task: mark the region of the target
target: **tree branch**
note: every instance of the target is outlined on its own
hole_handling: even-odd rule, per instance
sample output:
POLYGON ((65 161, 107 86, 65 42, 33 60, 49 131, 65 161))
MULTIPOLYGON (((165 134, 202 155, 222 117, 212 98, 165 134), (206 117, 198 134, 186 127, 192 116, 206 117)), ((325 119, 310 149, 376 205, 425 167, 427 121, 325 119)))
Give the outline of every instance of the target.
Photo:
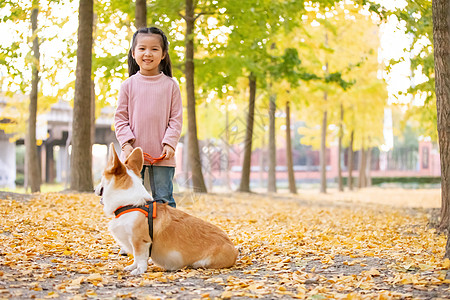
POLYGON ((194 20, 197 20, 200 16, 205 15, 212 15, 215 13, 213 12, 199 12, 201 13, 197 14, 198 15, 194 17, 194 20))

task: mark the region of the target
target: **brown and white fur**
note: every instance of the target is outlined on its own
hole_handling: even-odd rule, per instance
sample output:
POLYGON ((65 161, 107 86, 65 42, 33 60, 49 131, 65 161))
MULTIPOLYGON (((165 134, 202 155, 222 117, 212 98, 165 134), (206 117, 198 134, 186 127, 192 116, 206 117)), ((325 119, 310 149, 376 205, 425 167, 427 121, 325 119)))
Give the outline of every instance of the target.
MULTIPOLYGON (((201 267, 208 268, 224 268, 234 266, 238 252, 224 231, 214 225, 165 204, 157 203, 157 216, 153 220, 153 241, 150 237, 147 218, 143 213, 136 211, 129 212, 111 220, 109 224, 109 229, 114 238, 127 253, 133 254, 134 260, 132 265, 125 267, 133 275, 138 275, 146 272, 149 255, 149 246, 153 243, 151 257, 154 263, 168 270, 175 270, 187 266, 195 268, 201 267)), ((120 160, 111 143, 107 165, 100 183, 95 190, 96 195, 103 196, 101 201, 104 206, 104 212, 109 216, 114 216, 114 211, 122 206, 129 205, 142 206, 148 200, 152 198, 143 185, 140 174, 143 164, 143 151, 136 147, 123 164, 120 160)))

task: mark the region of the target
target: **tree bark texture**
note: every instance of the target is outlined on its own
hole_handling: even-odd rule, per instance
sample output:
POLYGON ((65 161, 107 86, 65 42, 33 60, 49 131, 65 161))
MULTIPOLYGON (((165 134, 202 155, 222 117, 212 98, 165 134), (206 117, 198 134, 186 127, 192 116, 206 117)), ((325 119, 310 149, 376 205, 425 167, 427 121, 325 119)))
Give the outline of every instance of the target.
POLYGON ((96 131, 95 124, 95 98, 96 100, 95 93, 95 85, 94 80, 91 80, 91 121, 90 119, 91 124, 90 128, 91 136, 91 145, 94 145, 95 143, 95 135, 96 131))
MULTIPOLYGON (((434 49, 436 102, 437 108, 437 124, 439 143, 441 171, 441 215, 439 228, 441 231, 447 229, 450 237, 450 141, 450 30, 450 5, 448 0, 433 0, 432 4, 434 49)), ((445 256, 450 258, 450 238, 448 238, 445 256)))
MULTIPOLYGON (((321 136, 320 157, 320 176, 321 180, 320 185, 320 192, 322 193, 326 193, 327 189, 327 185, 326 166, 327 162, 326 161, 326 145, 327 123, 327 110, 323 111, 323 116, 321 130, 321 136)), ((326 92, 325 94, 325 100, 326 98, 326 92)))
POLYGON ((276 95, 272 94, 269 98, 269 155, 269 159, 268 182, 268 193, 277 193, 276 182, 276 150, 275 131, 275 127, 276 99, 276 95))
POLYGON ((136 29, 144 28, 147 27, 147 11, 146 0, 136 0, 135 15, 135 25, 136 29))
POLYGON ((249 91, 250 89, 249 98, 249 105, 247 119, 246 134, 244 144, 244 156, 242 168, 241 179, 239 190, 241 192, 250 192, 250 175, 252 144, 253 133, 254 119, 255 103, 256 95, 256 78, 253 74, 249 74, 249 91))
POLYGON ((343 105, 341 102, 340 109, 340 119, 339 128, 338 147, 338 160, 337 158, 338 164, 338 190, 342 192, 344 190, 343 186, 342 167, 341 159, 342 155, 342 149, 343 129, 343 122, 344 112, 343 105))
POLYGON ((80 0, 79 9, 79 22, 78 33, 77 56, 77 62, 75 86, 75 94, 73 115, 71 165, 71 189, 77 191, 84 192, 93 191, 92 175, 92 155, 91 132, 91 100, 92 102, 91 89, 92 57, 93 27, 93 0, 80 0))
POLYGON ((33 1, 33 6, 31 14, 31 21, 33 40, 32 50, 33 52, 32 75, 29 109, 29 114, 26 143, 27 179, 27 183, 31 189, 31 192, 40 192, 41 177, 38 151, 36 143, 36 122, 37 118, 38 96, 39 70, 39 60, 40 56, 39 47, 39 43, 37 33, 39 7, 38 6, 38 1, 33 1))
POLYGON ((288 175, 289 189, 290 193, 295 194, 297 194, 297 191, 294 171, 293 164, 292 141, 291 138, 291 130, 290 109, 290 103, 288 100, 286 103, 286 147, 287 165, 288 175))
MULTIPOLYGON (((94 145, 95 143, 96 125, 95 127, 96 115, 96 111, 95 113, 96 105, 95 84, 93 76, 91 76, 91 118, 90 122, 91 122, 90 126, 91 132, 91 145, 94 145)), ((92 49, 94 48, 95 42, 95 35, 97 27, 97 21, 98 19, 97 14, 94 13, 93 18, 93 25, 92 30, 93 34, 92 39, 92 49)))
POLYGON ((189 141, 188 142, 189 147, 188 151, 189 155, 189 160, 192 178, 193 191, 197 193, 207 193, 207 191, 203 176, 197 132, 196 115, 196 101, 195 96, 194 73, 194 27, 195 23, 194 10, 194 5, 192 0, 186 0, 185 16, 186 26, 186 33, 185 37, 186 49, 185 74, 186 78, 187 106, 188 128, 189 133, 188 136, 189 141))
POLYGON ((350 141, 348 151, 348 186, 349 190, 353 190, 353 179, 352 175, 354 166, 353 167, 354 153, 353 149, 354 135, 354 130, 352 130, 350 137, 350 141))

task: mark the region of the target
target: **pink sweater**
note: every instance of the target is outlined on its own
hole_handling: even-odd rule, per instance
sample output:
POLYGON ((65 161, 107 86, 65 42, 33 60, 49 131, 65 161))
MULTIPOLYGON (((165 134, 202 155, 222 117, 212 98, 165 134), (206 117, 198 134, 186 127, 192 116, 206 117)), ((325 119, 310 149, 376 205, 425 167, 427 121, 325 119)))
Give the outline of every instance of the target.
MULTIPOLYGON (((143 76, 139 72, 124 81, 121 86, 118 101, 118 106, 115 115, 115 128, 116 136, 121 146, 129 140, 133 147, 141 147, 145 153, 147 153, 156 158, 161 156, 164 143, 176 149, 177 144, 180 137, 182 125, 182 101, 179 87, 173 79, 161 73, 155 76, 143 76)), ((175 167, 175 157, 164 160, 155 164, 155 166, 170 166, 175 167)))

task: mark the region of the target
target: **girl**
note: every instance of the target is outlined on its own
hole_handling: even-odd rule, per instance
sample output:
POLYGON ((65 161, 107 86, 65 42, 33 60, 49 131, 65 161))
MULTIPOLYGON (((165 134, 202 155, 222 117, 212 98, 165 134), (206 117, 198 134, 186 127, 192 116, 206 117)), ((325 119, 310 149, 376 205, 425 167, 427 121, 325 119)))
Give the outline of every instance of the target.
POLYGON ((128 56, 128 64, 129 78, 122 83, 119 94, 118 105, 115 115, 115 127, 116 137, 122 148, 122 159, 126 158, 132 151, 134 147, 141 147, 145 153, 149 154, 153 157, 165 156, 163 160, 152 165, 145 162, 141 174, 143 181, 147 170, 154 200, 166 200, 170 206, 176 207, 173 195, 173 187, 172 182, 175 170, 175 149, 181 134, 182 122, 182 104, 180 90, 177 84, 172 78, 171 62, 168 52, 168 40, 163 31, 155 27, 138 29, 134 34, 128 56))

